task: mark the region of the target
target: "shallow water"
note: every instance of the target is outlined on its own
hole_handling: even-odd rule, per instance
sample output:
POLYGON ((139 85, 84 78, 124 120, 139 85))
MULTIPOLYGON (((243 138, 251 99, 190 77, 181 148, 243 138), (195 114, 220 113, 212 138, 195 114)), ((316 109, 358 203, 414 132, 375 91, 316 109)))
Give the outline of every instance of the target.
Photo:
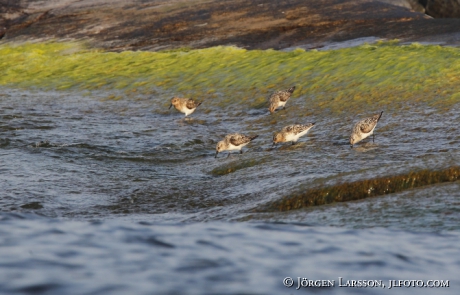
MULTIPOLYGON (((205 102, 187 121, 176 110, 168 110, 170 96, 152 96, 141 94, 118 100, 107 100, 107 93, 51 92, 16 90, 2 87, 0 91, 0 203, 3 213, 0 291, 4 293, 75 294, 123 293, 140 294, 292 294, 300 291, 283 287, 282 280, 286 276, 336 280, 339 276, 354 279, 450 279, 452 287, 435 290, 453 295, 460 281, 453 275, 459 271, 458 235, 460 214, 459 182, 441 183, 359 201, 332 204, 285 212, 261 212, 261 208, 297 191, 427 169, 435 171, 459 165, 459 104, 447 110, 418 103, 404 103, 386 107, 376 130, 375 144, 368 138, 351 150, 347 141, 353 123, 380 110, 373 109, 342 113, 308 109, 308 96, 294 97, 284 110, 270 116, 265 107, 249 108, 239 101, 230 102, 224 110, 214 101, 205 102), (245 148, 243 155, 234 154, 228 158, 226 152, 214 159, 216 142, 229 132, 259 134, 259 138, 245 148), (287 124, 316 122, 315 127, 295 145, 284 144, 272 149, 271 136, 287 124)), ((355 289, 334 287, 317 291, 331 290, 336 293, 386 293, 375 288, 355 289)), ((431 294, 429 289, 410 288, 403 291, 431 294)))
POLYGON ((4 189, 1 198, 4 211, 19 212, 30 211, 54 217, 97 218, 149 213, 152 220, 165 221, 248 220, 254 209, 301 189, 405 173, 419 169, 439 169, 458 165, 460 136, 455 122, 459 122, 458 108, 445 111, 415 105, 402 111, 385 110, 376 130, 376 140, 366 139, 351 150, 347 142, 352 124, 370 113, 335 115, 323 111, 307 117, 295 116, 304 103, 302 98, 293 99, 287 109, 270 116, 265 109, 245 109, 236 103, 233 110, 220 110, 216 107, 203 105, 187 121, 176 111, 167 109, 169 98, 140 96, 136 99, 107 101, 97 94, 82 96, 75 93, 29 92, 3 89, 1 103, 1 169, 4 176, 1 184, 4 189), (222 153, 215 159, 215 144, 229 132, 241 132, 247 134, 259 134, 259 138, 246 147, 244 155, 222 153), (284 126, 296 122, 317 122, 314 128, 295 145, 283 144, 273 148, 271 142, 272 134, 284 126))

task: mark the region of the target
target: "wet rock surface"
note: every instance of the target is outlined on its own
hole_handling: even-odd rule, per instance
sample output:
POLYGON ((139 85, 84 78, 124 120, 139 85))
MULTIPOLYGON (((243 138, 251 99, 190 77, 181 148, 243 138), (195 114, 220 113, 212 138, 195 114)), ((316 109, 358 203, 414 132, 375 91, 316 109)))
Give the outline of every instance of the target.
POLYGON ((460 0, 426 0, 426 12, 427 14, 436 18, 460 18, 460 0))
POLYGON ((116 51, 129 50, 160 50, 184 47, 199 48, 220 45, 233 45, 250 49, 282 49, 307 44, 306 48, 319 48, 331 43, 372 36, 391 39, 396 38, 409 41, 422 41, 427 38, 441 35, 444 42, 451 44, 460 44, 460 19, 434 19, 420 12, 411 1, 367 0, 318 0, 313 4, 302 0, 280 1, 269 0, 245 1, 241 0, 213 1, 114 0, 58 0, 48 1, 26 0, 18 1, 2 0, 0 10, 0 28, 5 27, 5 35, 2 41, 16 41, 36 39, 53 39, 87 40, 94 46, 116 51))

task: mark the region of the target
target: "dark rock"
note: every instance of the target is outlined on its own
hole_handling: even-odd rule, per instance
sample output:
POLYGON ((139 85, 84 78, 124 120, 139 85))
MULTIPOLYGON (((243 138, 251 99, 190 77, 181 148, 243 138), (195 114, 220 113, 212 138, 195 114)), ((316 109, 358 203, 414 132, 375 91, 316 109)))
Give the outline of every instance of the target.
POLYGON ((4 27, 2 28, 0 28, 0 39, 2 39, 6 33, 6 28, 4 27))
POLYGON ((426 13, 431 16, 437 18, 460 18, 460 0, 426 0, 426 13))
POLYGON ((43 207, 43 205, 39 202, 30 202, 32 203, 28 203, 20 206, 21 208, 26 209, 33 209, 35 210, 44 208, 43 207))
POLYGON ((383 2, 397 6, 404 7, 412 10, 418 12, 424 13, 425 11, 425 5, 421 4, 418 0, 378 0, 382 2, 383 2))
POLYGON ((0 11, 0 18, 9 32, 4 39, 13 41, 33 39, 37 38, 87 40, 94 46, 116 51, 127 50, 159 50, 183 47, 200 48, 219 45, 233 45, 250 49, 279 49, 307 44, 312 48, 324 46, 328 43, 372 36, 391 39, 396 38, 404 40, 414 41, 434 35, 446 35, 458 33, 460 29, 460 20, 434 20, 422 13, 414 11, 411 0, 319 0, 315 1, 295 0, 256 0, 252 1, 240 0, 193 2, 182 0, 171 1, 167 0, 55 0, 51 1, 37 0, 22 0, 16 1, 0 0, 10 5, 0 11))

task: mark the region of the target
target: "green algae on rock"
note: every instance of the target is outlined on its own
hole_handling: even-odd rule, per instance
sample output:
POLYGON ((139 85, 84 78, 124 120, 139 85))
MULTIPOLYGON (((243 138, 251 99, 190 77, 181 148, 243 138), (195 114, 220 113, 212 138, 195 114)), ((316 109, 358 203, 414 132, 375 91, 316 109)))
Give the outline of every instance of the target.
POLYGON ((406 190, 424 186, 448 182, 458 181, 460 178, 460 167, 454 166, 449 168, 437 171, 429 170, 422 170, 400 175, 376 178, 340 184, 323 188, 308 189, 302 192, 283 197, 281 200, 273 202, 262 209, 256 210, 261 212, 268 211, 286 211, 298 209, 305 207, 318 206, 338 202, 343 202, 356 200, 400 192, 406 190))
POLYGON ((310 107, 327 108, 336 112, 358 107, 364 103, 372 103, 375 108, 390 107, 393 103, 422 102, 445 107, 460 102, 460 49, 456 48, 415 44, 401 45, 394 41, 328 51, 306 51, 299 49, 289 52, 270 50, 247 50, 234 47, 217 47, 193 50, 188 49, 162 52, 136 52, 128 51, 119 53, 90 49, 79 43, 28 43, 20 45, 7 44, 0 46, 0 67, 3 73, 0 77, 0 85, 24 88, 92 90, 119 91, 140 91, 144 94, 153 88, 160 92, 212 97, 211 102, 223 108, 236 103, 248 104, 253 108, 257 108, 265 101, 268 94, 284 85, 296 85, 297 89, 293 96, 308 99, 310 107))
POLYGON ((234 162, 217 167, 211 171, 211 174, 215 176, 221 176, 229 174, 245 168, 247 168, 262 164, 268 161, 267 157, 260 159, 239 160, 236 162, 234 162))

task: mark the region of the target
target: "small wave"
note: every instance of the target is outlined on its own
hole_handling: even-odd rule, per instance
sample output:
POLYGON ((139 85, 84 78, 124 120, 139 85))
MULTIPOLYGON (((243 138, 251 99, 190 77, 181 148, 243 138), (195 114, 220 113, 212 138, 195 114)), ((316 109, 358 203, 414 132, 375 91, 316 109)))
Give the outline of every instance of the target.
MULTIPOLYGON (((405 288, 404 294, 432 294, 434 289, 439 294, 456 294, 455 287, 460 283, 457 274, 460 269, 458 261, 460 236, 458 232, 444 233, 417 233, 387 229, 368 229, 358 230, 290 224, 260 223, 230 223, 216 222, 168 224, 151 222, 151 217, 144 217, 148 222, 137 223, 125 220, 84 221, 48 218, 30 214, 16 215, 0 212, 0 219, 3 223, 0 257, 0 294, 9 294, 231 294, 256 294, 250 290, 257 290, 258 294, 289 294, 322 293, 323 289, 315 288, 296 290, 300 278, 335 280, 335 287, 324 289, 328 294, 344 293, 337 283, 341 276, 344 280, 365 278, 381 280, 389 287, 389 280, 407 279, 422 280, 435 279, 449 280, 452 287, 440 289, 405 288), (281 283, 286 276, 293 277, 296 284, 290 290, 281 283), (316 265, 314 274, 304 266, 316 265), (184 279, 172 280, 167 279, 178 274, 184 279)), ((373 288, 361 288, 359 294, 384 294, 373 288)), ((345 293, 356 293, 354 288, 345 293)))
POLYGON ((2 148, 8 146, 10 144, 10 140, 7 138, 0 138, 0 148, 2 148))

